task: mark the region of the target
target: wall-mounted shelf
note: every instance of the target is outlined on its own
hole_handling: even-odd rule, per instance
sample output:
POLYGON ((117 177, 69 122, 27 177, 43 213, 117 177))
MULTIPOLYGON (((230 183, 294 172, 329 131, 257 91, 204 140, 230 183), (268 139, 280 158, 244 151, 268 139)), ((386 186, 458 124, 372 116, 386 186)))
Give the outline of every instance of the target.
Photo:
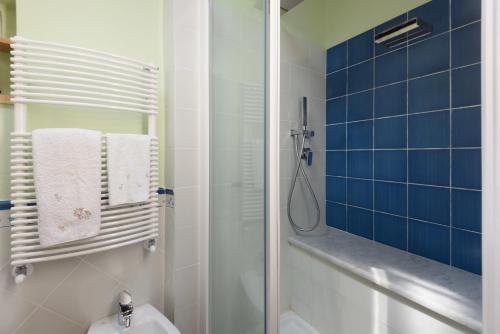
MULTIPOLYGON (((5 53, 10 53, 11 49, 11 40, 7 38, 0 38, 0 52, 5 53)), ((2 94, 0 94, 0 104, 11 104, 11 102, 10 95, 2 94)))
POLYGON ((0 104, 12 104, 10 97, 10 95, 2 94, 0 94, 0 104))
POLYGON ((10 39, 4 38, 0 38, 0 52, 5 52, 9 53, 11 50, 11 43, 10 39))

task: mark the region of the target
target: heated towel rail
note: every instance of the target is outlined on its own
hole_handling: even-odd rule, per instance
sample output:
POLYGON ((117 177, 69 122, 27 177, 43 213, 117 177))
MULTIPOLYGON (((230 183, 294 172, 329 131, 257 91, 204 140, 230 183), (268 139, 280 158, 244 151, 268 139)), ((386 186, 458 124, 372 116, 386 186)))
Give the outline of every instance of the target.
POLYGON ((12 39, 11 75, 12 101, 14 105, 14 131, 11 137, 11 196, 12 200, 11 219, 11 262, 16 282, 21 282, 32 270, 32 264, 47 261, 85 255, 116 248, 138 242, 144 242, 152 251, 159 234, 159 219, 157 191, 158 187, 158 141, 156 137, 156 116, 158 112, 158 68, 153 65, 112 54, 89 49, 56 43, 38 41, 17 36, 12 39), (148 114, 148 133, 151 137, 151 145, 150 196, 148 201, 126 205, 110 206, 108 200, 106 156, 106 141, 103 135, 101 154, 101 233, 94 237, 51 247, 41 247, 38 238, 38 223, 31 148, 31 133, 27 131, 27 106, 33 104, 61 105, 88 108, 107 109, 119 112, 134 112, 148 114))

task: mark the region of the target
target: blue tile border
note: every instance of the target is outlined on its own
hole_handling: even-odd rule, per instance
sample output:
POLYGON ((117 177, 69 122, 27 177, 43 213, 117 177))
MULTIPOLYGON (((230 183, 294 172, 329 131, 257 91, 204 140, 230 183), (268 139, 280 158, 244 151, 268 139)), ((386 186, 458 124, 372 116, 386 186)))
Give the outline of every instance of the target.
POLYGON ((7 201, 0 201, 0 211, 9 210, 11 209, 12 205, 10 201, 6 200, 7 201))

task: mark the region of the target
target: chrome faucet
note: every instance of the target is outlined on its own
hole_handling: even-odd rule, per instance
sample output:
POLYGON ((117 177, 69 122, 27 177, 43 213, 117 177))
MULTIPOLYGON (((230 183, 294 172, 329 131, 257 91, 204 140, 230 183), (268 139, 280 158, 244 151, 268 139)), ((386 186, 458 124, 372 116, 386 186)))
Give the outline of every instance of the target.
POLYGON ((133 312, 132 298, 129 292, 124 290, 124 291, 120 292, 119 298, 119 302, 120 311, 118 317, 119 324, 125 327, 125 328, 129 328, 131 325, 131 320, 133 312))

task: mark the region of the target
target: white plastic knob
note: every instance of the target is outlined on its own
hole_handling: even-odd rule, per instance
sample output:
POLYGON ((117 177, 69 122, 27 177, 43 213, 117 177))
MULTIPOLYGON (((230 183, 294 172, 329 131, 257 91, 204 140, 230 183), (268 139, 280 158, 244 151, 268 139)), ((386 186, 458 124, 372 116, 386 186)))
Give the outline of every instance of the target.
POLYGON ((19 274, 15 276, 15 283, 18 285, 24 282, 27 276, 24 274, 19 274))
POLYGON ((150 239, 143 242, 145 243, 143 245, 144 249, 152 253, 153 252, 155 252, 157 247, 157 243, 156 239, 150 239))

